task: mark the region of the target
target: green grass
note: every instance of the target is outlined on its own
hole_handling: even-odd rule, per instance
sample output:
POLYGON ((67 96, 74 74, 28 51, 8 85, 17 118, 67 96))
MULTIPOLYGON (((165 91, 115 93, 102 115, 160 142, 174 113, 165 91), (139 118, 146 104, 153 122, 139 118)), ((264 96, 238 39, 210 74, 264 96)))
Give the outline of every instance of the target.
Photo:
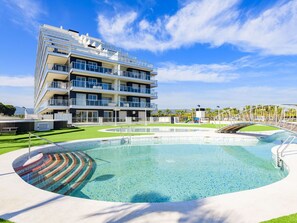
POLYGON ((0 223, 14 223, 8 220, 5 220, 0 218, 0 223))
MULTIPOLYGON (((73 140, 88 139, 95 138, 110 137, 128 135, 144 135, 137 133, 127 133, 125 134, 121 133, 101 132, 97 131, 100 130, 109 128, 113 128, 116 126, 90 126, 86 127, 83 127, 67 129, 59 130, 54 130, 46 132, 41 132, 35 133, 38 135, 54 142, 64 142, 73 140)), ((19 149, 28 147, 28 134, 20 134, 16 135, 11 135, 3 136, 5 135, 0 136, 0 155, 5 153, 19 149)), ((159 126, 163 127, 167 126, 176 127, 188 127, 211 128, 215 128, 220 126, 212 124, 151 124, 147 126, 159 126)), ((251 126, 246 128, 242 129, 242 131, 263 131, 274 130, 277 128, 266 126, 251 126)), ((32 146, 37 146, 46 144, 46 142, 36 138, 32 138, 32 146)), ((135 125, 140 127, 144 125, 142 125, 135 125)))
MULTIPOLYGON (((101 132, 97 131, 115 126, 90 126, 88 127, 83 127, 67 129, 59 130, 55 130, 44 132, 40 132, 36 133, 37 135, 45 138, 51 141, 56 142, 64 142, 74 140, 86 139, 97 138, 111 137, 127 135, 143 135, 141 134, 133 134, 129 133, 123 134, 124 133, 101 132)), ((5 153, 19 149, 28 147, 29 139, 29 134, 19 134, 17 135, 4 135, 0 136, 0 155, 5 153)), ((45 141, 38 139, 34 137, 31 141, 31 146, 37 146, 47 144, 45 141)))
POLYGON ((254 132, 261 131, 268 131, 275 130, 279 130, 278 128, 270 126, 269 126, 253 125, 251 126, 249 126, 244 128, 239 131, 243 132, 250 131, 256 131, 254 132))
POLYGON ((285 216, 278 218, 273 219, 266 221, 262 222, 265 223, 296 223, 297 221, 297 214, 293 214, 291 215, 285 216))

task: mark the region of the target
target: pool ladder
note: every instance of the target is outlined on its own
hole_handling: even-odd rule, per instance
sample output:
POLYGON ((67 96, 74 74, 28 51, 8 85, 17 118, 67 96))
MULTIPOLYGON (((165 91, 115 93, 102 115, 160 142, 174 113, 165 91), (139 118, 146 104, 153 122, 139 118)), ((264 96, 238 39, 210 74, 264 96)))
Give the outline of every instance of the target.
POLYGON ((33 133, 29 132, 28 131, 29 135, 29 140, 28 155, 28 159, 32 158, 31 157, 31 138, 34 137, 35 137, 42 140, 61 148, 62 149, 66 149, 66 148, 54 142, 52 142, 52 141, 45 138, 39 136, 33 133))
POLYGON ((288 145, 291 145, 293 143, 296 138, 296 135, 292 135, 288 136, 286 140, 278 147, 276 151, 277 161, 277 167, 279 167, 283 168, 283 160, 280 158, 283 157, 283 156, 284 151, 290 146, 288 145))

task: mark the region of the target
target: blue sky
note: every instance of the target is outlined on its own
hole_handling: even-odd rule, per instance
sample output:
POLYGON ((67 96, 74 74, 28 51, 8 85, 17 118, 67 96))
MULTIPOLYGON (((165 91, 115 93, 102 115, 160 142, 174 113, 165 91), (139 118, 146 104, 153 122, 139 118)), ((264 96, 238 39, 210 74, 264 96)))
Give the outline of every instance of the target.
POLYGON ((159 108, 194 108, 198 104, 204 107, 230 107, 254 104, 296 103, 297 87, 297 1, 249 0, 165 0, 161 1, 153 0, 95 0, 83 1, 75 0, 71 1, 53 0, 48 1, 28 0, 0 0, 0 102, 21 106, 33 107, 33 78, 35 66, 38 31, 39 25, 45 24, 77 30, 81 33, 100 38, 124 49, 134 56, 153 63, 158 70, 159 87, 157 89, 159 97, 156 101, 159 108))

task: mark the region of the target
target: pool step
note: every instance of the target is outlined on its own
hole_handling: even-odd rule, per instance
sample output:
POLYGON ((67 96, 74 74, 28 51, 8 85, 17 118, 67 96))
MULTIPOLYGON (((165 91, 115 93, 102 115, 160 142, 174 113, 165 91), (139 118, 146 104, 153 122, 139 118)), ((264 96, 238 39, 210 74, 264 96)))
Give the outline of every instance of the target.
POLYGON ((34 168, 42 164, 46 158, 42 153, 40 153, 25 162, 24 164, 19 167, 15 168, 15 170, 21 177, 21 175, 25 175, 29 172, 34 168))
POLYGON ((73 152, 53 153, 43 154, 43 158, 37 162, 29 166, 16 168, 16 171, 24 180, 33 185, 42 189, 62 194, 71 194, 74 190, 78 190, 80 188, 86 183, 85 181, 90 178, 94 171, 96 165, 93 159, 85 153, 78 151, 73 152))

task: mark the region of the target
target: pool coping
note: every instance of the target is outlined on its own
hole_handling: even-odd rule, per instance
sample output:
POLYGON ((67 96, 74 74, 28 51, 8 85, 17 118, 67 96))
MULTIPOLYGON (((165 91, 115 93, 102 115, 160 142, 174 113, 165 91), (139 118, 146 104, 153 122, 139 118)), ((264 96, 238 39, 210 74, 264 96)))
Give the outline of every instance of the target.
MULTIPOLYGON (((297 212, 297 192, 296 188, 297 184, 297 145, 290 145, 283 159, 290 171, 287 177, 277 182, 259 188, 215 196, 192 201, 165 203, 132 203, 110 202, 98 201, 61 195, 39 189, 23 181, 14 171, 12 163, 15 159, 28 151, 28 149, 23 149, 4 154, 0 156, 0 218, 8 219, 15 222, 20 222, 24 223, 29 222, 87 222, 237 222, 257 222, 297 212)), ((37 150, 46 146, 33 147, 37 150)), ((98 140, 112 139, 110 138, 99 138, 98 140)), ((74 142, 85 141, 89 140, 77 140, 74 142)), ((271 150, 275 153, 276 147, 271 150)))

